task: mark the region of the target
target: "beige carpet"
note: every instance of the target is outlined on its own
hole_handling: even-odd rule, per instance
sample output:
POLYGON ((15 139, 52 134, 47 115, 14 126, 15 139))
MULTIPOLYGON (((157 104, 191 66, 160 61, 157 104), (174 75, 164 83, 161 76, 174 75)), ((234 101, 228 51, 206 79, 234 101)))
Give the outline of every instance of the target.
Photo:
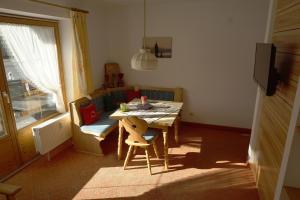
MULTIPOLYGON (((204 199, 215 200, 229 199, 248 200, 259 199, 252 172, 245 165, 250 135, 234 132, 224 131, 198 127, 192 127, 185 125, 180 129, 181 139, 181 146, 175 146, 173 139, 173 132, 170 133, 170 170, 166 172, 163 168, 163 160, 156 159, 152 149, 152 170, 155 175, 149 175, 143 150, 137 151, 138 155, 129 162, 128 169, 124 171, 122 167, 123 161, 116 160, 116 134, 111 134, 102 145, 108 154, 103 157, 97 157, 76 152, 71 148, 59 154, 49 162, 44 158, 38 160, 6 182, 19 185, 24 189, 17 195, 17 200, 28 199, 59 200, 70 199, 171 199, 204 199)), ((162 154, 162 140, 160 137, 159 142, 160 151, 162 154)))

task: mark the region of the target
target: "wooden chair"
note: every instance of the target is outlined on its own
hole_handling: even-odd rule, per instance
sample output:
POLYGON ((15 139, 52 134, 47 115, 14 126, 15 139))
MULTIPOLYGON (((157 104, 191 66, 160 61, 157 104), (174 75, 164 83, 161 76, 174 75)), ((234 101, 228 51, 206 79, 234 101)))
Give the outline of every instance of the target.
POLYGON ((129 133, 129 135, 125 142, 129 145, 129 149, 124 163, 124 171, 125 169, 131 156, 134 147, 135 148, 140 147, 145 149, 145 151, 147 162, 148 167, 150 174, 151 175, 152 175, 148 148, 149 146, 153 145, 154 151, 158 159, 160 157, 159 156, 157 148, 155 141, 158 137, 159 136, 159 132, 158 131, 153 129, 149 129, 148 126, 147 122, 143 120, 136 117, 129 117, 121 120, 122 124, 127 132, 129 133))
POLYGON ((16 199, 15 196, 21 189, 21 188, 22 187, 13 185, 2 183, 0 183, 0 194, 5 195, 7 200, 14 200, 16 199))

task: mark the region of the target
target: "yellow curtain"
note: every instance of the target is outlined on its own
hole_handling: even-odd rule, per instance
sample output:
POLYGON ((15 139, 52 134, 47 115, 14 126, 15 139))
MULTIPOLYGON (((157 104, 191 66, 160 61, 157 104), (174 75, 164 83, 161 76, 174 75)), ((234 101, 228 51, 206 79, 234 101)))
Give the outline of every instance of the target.
POLYGON ((74 37, 72 58, 73 72, 73 98, 76 99, 86 95, 91 92, 94 90, 92 76, 89 54, 88 39, 86 19, 86 13, 79 12, 75 11, 71 11, 71 15, 73 23, 74 37))

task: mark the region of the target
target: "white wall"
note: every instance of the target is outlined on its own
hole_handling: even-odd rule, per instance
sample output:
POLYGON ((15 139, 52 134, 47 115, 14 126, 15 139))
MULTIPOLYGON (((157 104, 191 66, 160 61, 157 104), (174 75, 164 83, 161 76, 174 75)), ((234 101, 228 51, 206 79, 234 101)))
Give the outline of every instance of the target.
POLYGON ((124 1, 106 1, 109 5, 106 10, 109 48, 109 60, 120 63, 122 69, 125 74, 125 80, 130 84, 138 84, 167 87, 179 86, 184 88, 185 95, 184 100, 185 104, 182 118, 187 121, 247 128, 251 128, 256 92, 256 86, 252 80, 255 46, 255 42, 263 42, 267 18, 269 0, 174 0, 148 1, 147 14, 147 36, 168 36, 173 37, 173 57, 169 59, 159 59, 159 70, 151 72, 138 72, 130 69, 130 58, 142 46, 143 22, 143 1, 127 0, 125 4, 124 1))

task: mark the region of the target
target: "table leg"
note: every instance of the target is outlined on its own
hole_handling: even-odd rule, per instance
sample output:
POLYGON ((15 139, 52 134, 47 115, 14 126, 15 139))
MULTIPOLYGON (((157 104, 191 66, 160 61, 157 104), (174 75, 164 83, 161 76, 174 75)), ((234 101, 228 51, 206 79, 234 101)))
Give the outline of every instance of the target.
POLYGON ((123 140, 124 128, 120 120, 119 121, 119 129, 118 144, 118 160, 121 160, 122 158, 122 152, 123 140))
POLYGON ((166 128, 163 128, 163 132, 164 144, 164 158, 165 170, 168 170, 169 161, 168 158, 168 127, 164 127, 166 128))
POLYGON ((180 122, 179 118, 176 118, 174 126, 175 136, 176 145, 177 144, 179 144, 179 120, 180 122))

